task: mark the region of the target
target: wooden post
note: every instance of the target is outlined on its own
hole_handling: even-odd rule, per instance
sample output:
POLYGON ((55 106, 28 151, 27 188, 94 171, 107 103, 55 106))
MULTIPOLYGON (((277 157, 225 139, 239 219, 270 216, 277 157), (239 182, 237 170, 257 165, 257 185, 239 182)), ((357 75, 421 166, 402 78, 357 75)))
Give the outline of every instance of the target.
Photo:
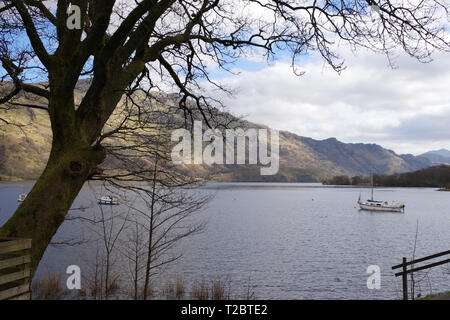
POLYGON ((407 270, 406 259, 404 256, 402 261, 403 267, 403 272, 402 276, 403 288, 403 300, 408 300, 408 294, 407 277, 407 270))
MULTIPOLYGON (((407 262, 404 256, 402 260, 402 263, 394 266, 392 266, 392 270, 402 268, 402 271, 395 273, 395 277, 402 276, 403 288, 403 300, 408 300, 408 295, 407 274, 409 273, 413 274, 415 272, 427 269, 441 265, 450 263, 450 259, 447 259, 418 267, 414 267, 415 264, 421 262, 439 257, 450 254, 450 250, 445 251, 407 262), (408 270, 407 265, 413 266, 408 270)), ((414 300, 414 297, 411 298, 414 300)))

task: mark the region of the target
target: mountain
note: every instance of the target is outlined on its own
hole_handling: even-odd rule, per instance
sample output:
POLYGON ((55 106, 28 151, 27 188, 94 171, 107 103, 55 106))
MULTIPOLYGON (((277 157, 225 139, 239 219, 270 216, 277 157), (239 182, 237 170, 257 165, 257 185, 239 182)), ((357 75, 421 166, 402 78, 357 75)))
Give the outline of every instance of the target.
MULTIPOLYGON (((182 165, 179 170, 191 173, 196 176, 210 179, 216 181, 269 181, 292 182, 311 182, 318 181, 338 175, 360 176, 367 176, 372 169, 376 174, 388 174, 408 172, 431 166, 431 161, 425 157, 416 157, 412 155, 399 155, 376 144, 348 143, 341 142, 334 138, 319 140, 301 136, 287 131, 280 131, 280 169, 277 175, 271 176, 260 176, 260 167, 253 165, 182 165)), ((50 149, 52 136, 50 125, 46 111, 16 107, 10 110, 0 110, 0 118, 12 120, 24 126, 18 127, 0 125, 0 179, 35 179, 40 175, 46 163, 50 149)), ((86 90, 87 84, 83 81, 77 87, 75 91, 75 97, 78 102, 86 90)), ((261 125, 238 119, 240 128, 268 128, 261 125)), ((165 103, 176 105, 176 95, 164 95, 165 103)), ((22 103, 27 102, 31 98, 22 96, 22 103)), ((223 117, 233 117, 228 114, 222 113, 223 117)))
POLYGON ((434 164, 450 164, 450 151, 446 149, 442 149, 438 150, 430 151, 420 155, 419 157, 424 157, 431 161, 434 164))

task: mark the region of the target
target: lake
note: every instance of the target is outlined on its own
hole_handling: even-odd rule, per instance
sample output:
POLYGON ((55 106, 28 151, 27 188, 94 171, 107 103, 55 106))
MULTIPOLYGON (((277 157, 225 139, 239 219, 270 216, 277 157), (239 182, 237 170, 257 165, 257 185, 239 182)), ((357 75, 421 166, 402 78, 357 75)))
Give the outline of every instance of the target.
MULTIPOLYGON (((400 264, 403 256, 410 259, 413 253, 417 225, 418 229, 415 257, 420 257, 450 249, 450 193, 437 191, 432 188, 376 188, 374 198, 400 201, 406 204, 405 213, 389 213, 360 211, 355 204, 361 191, 363 199, 370 197, 370 189, 347 187, 323 186, 319 184, 287 183, 209 183, 204 186, 204 192, 213 194, 214 198, 200 214, 208 221, 205 232, 183 240, 177 248, 183 255, 182 259, 166 270, 160 279, 174 279, 180 275, 188 281, 226 277, 237 288, 251 283, 256 299, 402 299, 401 278, 395 278, 391 265, 400 264), (367 289, 367 268, 371 265, 378 265, 381 270, 381 289, 367 289)), ((47 272, 58 272, 64 275, 66 266, 73 264, 82 265, 86 255, 86 246, 59 245, 49 247, 39 267, 38 275, 47 272)), ((423 295, 450 289, 450 266, 443 265, 415 275, 420 280, 415 290, 423 295)), ((30 190, 33 183, 1 183, 0 188, 0 225, 2 225, 18 206, 17 199, 18 194, 30 190)), ((76 240, 87 232, 78 221, 69 220, 63 224, 55 237, 55 242, 67 239, 76 240)), ((101 186, 85 186, 75 202, 73 208, 93 205, 95 201, 94 191, 101 193, 101 186)), ((88 215, 90 209, 83 209, 79 214, 88 215)))

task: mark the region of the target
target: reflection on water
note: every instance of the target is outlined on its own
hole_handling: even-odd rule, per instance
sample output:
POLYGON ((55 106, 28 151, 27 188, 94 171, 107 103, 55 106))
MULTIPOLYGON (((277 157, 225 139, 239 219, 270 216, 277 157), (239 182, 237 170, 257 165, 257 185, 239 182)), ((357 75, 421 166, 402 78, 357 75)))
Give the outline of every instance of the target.
MULTIPOLYGON (((401 279, 395 278, 391 266, 400 263, 403 256, 408 258, 412 256, 417 222, 419 226, 417 245, 415 256, 419 257, 450 249, 450 193, 440 192, 430 188, 378 188, 375 192, 375 197, 380 199, 401 201, 407 204, 405 214, 360 211, 355 204, 360 192, 368 198, 370 190, 356 188, 324 186, 317 184, 225 183, 209 183, 203 188, 204 192, 210 192, 216 195, 200 216, 209 220, 205 233, 184 240, 177 249, 184 253, 183 259, 166 271, 163 277, 173 279, 181 274, 187 281, 226 275, 237 287, 247 284, 250 277, 257 298, 264 299, 401 299, 401 279), (366 285, 367 277, 366 270, 369 265, 379 265, 382 273, 381 290, 369 290, 366 285)), ((85 246, 52 246, 47 251, 39 268, 39 274, 49 271, 63 273, 69 264, 83 264, 87 256, 85 246)), ((423 294, 450 289, 450 267, 445 265, 415 276, 422 281, 417 286, 416 291, 423 294)), ((4 184, 0 185, 0 224, 4 223, 17 207, 17 195, 30 189, 32 184, 4 184)), ((69 239, 89 238, 89 233, 77 219, 63 223, 53 242, 69 239)), ((84 187, 73 207, 95 206, 95 197, 92 188, 101 194, 100 186, 84 187)), ((75 214, 89 216, 92 209, 74 210, 75 214)))

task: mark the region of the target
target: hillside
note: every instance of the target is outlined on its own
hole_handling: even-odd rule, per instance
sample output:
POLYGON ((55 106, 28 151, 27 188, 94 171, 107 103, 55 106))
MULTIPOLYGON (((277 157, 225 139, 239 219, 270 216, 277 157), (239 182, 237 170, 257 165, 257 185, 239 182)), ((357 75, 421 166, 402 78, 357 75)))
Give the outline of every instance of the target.
POLYGON ((439 149, 441 150, 430 151, 425 153, 419 156, 422 157, 426 158, 429 160, 434 164, 450 164, 450 151, 446 149, 439 149))
MULTIPOLYGON (((345 144, 333 138, 322 140, 315 140, 311 138, 301 136, 285 131, 280 131, 280 172, 274 176, 260 176, 258 166, 246 165, 208 165, 185 166, 180 169, 202 177, 218 181, 258 181, 307 182, 318 181, 338 175, 346 175, 350 176, 359 175, 364 176, 368 175, 372 167, 376 174, 391 174, 412 171, 431 166, 431 161, 424 157, 416 157, 412 155, 399 155, 378 145, 372 144, 345 144)), ((24 126, 20 127, 0 125, 0 179, 36 179, 44 167, 49 153, 51 142, 51 134, 50 125, 45 111, 18 107, 8 111, 0 110, 0 118, 9 119, 24 126)), ((87 87, 86 82, 81 82, 75 93, 76 100, 80 100, 87 87)), ((239 121, 242 127, 263 128, 264 126, 245 121, 239 121)), ((174 104, 174 96, 168 94, 166 102, 174 104)), ((24 101, 30 98, 22 97, 24 101)))

